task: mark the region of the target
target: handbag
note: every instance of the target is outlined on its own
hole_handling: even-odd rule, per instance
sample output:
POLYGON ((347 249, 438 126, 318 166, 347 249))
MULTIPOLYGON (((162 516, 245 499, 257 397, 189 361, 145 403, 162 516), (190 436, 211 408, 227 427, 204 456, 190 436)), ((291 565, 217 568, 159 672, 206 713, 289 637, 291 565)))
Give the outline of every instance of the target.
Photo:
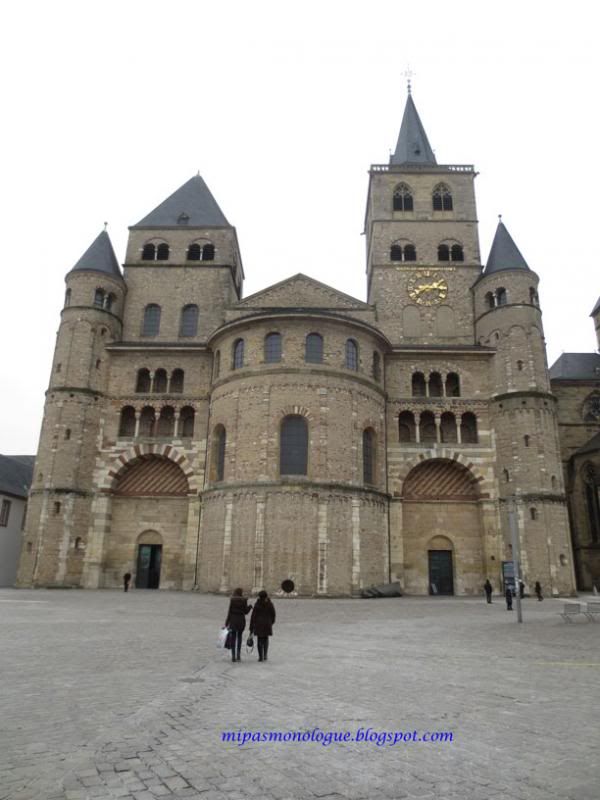
POLYGON ((254 640, 252 632, 251 631, 248 637, 246 645, 248 649, 253 649, 254 645, 254 640))
POLYGON ((233 649, 234 641, 234 637, 235 635, 233 630, 229 629, 228 628, 227 635, 225 642, 225 649, 229 650, 233 649))
POLYGON ((228 633, 228 629, 224 626, 219 632, 217 643, 217 648, 221 649, 225 647, 228 633))

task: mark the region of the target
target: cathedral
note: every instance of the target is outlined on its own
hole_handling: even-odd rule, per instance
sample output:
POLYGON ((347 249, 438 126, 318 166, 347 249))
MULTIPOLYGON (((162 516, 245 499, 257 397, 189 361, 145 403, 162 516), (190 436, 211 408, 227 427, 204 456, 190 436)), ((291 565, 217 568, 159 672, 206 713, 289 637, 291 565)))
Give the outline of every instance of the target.
MULTIPOLYGON (((137 587, 229 593, 235 587, 308 596, 354 596, 370 585, 399 581, 403 594, 478 595, 487 577, 499 592, 513 558, 508 509, 515 507, 522 569, 527 586, 539 580, 547 594, 572 594, 576 587, 576 567, 569 526, 568 491, 581 495, 581 515, 598 508, 600 472, 580 450, 600 432, 600 381, 593 372, 574 386, 568 365, 557 362, 555 376, 565 395, 565 431, 576 404, 588 403, 588 415, 563 464, 560 442, 561 413, 547 364, 536 275, 501 220, 485 264, 480 255, 472 165, 438 164, 409 90, 397 143, 388 163, 371 165, 365 216, 367 301, 360 300, 300 273, 244 298, 242 262, 236 233, 200 175, 194 176, 131 228, 122 271, 105 230, 66 275, 66 287, 29 502, 18 580, 20 586, 120 587, 127 571, 137 587)), ((600 573, 599 531, 591 530, 578 545, 582 561, 597 558, 584 579, 600 573)), ((600 301, 592 314, 600 329, 600 301)))

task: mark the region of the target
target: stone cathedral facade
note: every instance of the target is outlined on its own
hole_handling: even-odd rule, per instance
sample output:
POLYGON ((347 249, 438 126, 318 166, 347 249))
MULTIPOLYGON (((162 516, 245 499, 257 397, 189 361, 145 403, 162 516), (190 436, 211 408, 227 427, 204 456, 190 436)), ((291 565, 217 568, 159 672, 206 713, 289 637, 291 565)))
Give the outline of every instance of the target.
POLYGON ((352 596, 368 585, 397 580, 406 594, 477 594, 488 576, 499 591, 504 563, 512 559, 507 511, 509 498, 516 497, 523 572, 528 585, 539 580, 547 593, 570 594, 576 588, 554 393, 550 389, 536 274, 527 263, 501 221, 486 263, 480 256, 472 165, 438 164, 409 93, 395 150, 388 163, 371 166, 365 220, 367 281, 366 303, 300 273, 244 298, 242 262, 236 234, 200 176, 193 177, 131 229, 122 272, 106 232, 102 232, 68 274, 31 493, 18 581, 21 586, 118 587, 128 571, 139 588, 192 589, 214 592, 286 588, 305 596, 352 596))

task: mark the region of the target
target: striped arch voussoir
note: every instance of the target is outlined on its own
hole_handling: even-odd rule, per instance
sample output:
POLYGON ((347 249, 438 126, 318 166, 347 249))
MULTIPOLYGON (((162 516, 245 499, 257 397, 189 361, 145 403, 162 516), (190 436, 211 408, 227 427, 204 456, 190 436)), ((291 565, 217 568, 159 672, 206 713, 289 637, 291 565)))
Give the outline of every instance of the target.
POLYGON ((306 407, 298 405, 290 405, 283 408, 280 412, 281 418, 292 415, 297 415, 302 416, 312 421, 313 418, 311 413, 306 407))
POLYGON ((475 465, 471 462, 462 454, 448 448, 444 448, 433 456, 423 454, 407 463, 399 477, 403 486, 406 479, 412 470, 416 467, 428 461, 443 459, 457 463, 469 470, 476 482, 480 485, 485 479, 475 465))
POLYGON ((100 483, 101 491, 110 492, 115 486, 123 470, 132 462, 143 456, 155 455, 167 458, 179 466, 187 478, 190 494, 197 494, 200 489, 197 478, 187 457, 171 445, 165 444, 158 445, 154 444, 142 444, 132 446, 115 460, 111 466, 106 469, 100 483))

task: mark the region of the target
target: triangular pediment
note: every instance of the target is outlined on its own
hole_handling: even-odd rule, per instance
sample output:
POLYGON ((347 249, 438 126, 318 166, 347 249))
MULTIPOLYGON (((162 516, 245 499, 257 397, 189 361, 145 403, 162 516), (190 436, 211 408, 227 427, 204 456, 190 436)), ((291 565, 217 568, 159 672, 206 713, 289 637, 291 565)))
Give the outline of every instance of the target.
POLYGON ((300 273, 245 298, 236 305, 235 309, 254 308, 316 308, 346 310, 370 310, 369 305, 338 290, 300 273))

